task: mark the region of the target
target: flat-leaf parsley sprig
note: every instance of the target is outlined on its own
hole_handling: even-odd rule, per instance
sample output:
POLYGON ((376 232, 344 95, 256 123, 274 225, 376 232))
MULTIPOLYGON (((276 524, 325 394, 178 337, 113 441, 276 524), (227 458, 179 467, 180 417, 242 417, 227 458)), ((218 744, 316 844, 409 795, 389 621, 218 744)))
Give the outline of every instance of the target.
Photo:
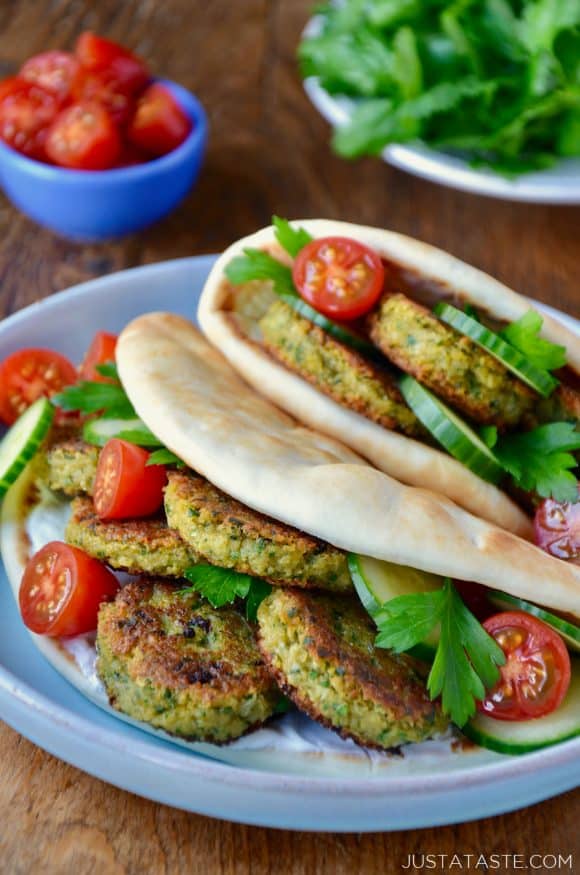
POLYGON ((272 587, 262 579, 228 569, 206 564, 199 564, 186 570, 185 576, 193 585, 180 591, 186 593, 193 591, 198 592, 208 600, 215 609, 233 603, 238 599, 245 600, 247 620, 255 622, 258 608, 265 597, 271 592, 272 587))
POLYGON ((378 630, 376 645, 400 653, 408 650, 424 641, 433 630, 439 628, 440 636, 427 684, 431 699, 441 696, 442 709, 458 727, 462 726, 475 714, 476 700, 484 699, 485 691, 493 687, 499 678, 499 667, 505 663, 505 657, 501 649, 467 608, 450 580, 446 579, 441 590, 397 597, 383 605, 376 619, 378 630))

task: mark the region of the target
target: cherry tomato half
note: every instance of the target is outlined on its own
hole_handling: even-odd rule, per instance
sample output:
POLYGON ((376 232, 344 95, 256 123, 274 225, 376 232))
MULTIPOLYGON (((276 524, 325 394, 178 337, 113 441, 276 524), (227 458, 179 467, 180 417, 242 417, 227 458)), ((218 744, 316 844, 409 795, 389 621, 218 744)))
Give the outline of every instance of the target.
POLYGON ((168 479, 165 468, 159 465, 146 465, 150 454, 144 449, 122 440, 114 438, 108 441, 101 451, 97 468, 94 490, 94 504, 97 515, 104 520, 121 519, 150 516, 160 509, 163 501, 163 490, 168 479))
POLYGON ((45 147, 48 157, 58 165, 73 169, 92 170, 110 169, 117 161, 121 151, 121 145, 119 133, 108 112, 97 103, 75 103, 63 110, 56 118, 47 133, 45 147))
POLYGON ((78 60, 70 53, 62 51, 48 51, 32 57, 24 63, 19 74, 20 78, 39 85, 52 94, 62 103, 70 97, 72 84, 77 75, 80 66, 78 60))
POLYGON ((127 49, 115 42, 98 36, 91 32, 84 32, 78 39, 75 49, 75 54, 84 69, 94 73, 101 73, 105 71, 110 77, 116 81, 121 91, 134 94, 141 90, 151 78, 147 67, 143 61, 127 49))
POLYGON ((79 635, 96 629, 99 605, 104 602, 113 600, 119 588, 117 578, 100 562, 77 548, 61 542, 50 542, 35 554, 26 565, 19 593, 19 606, 24 624, 35 633, 54 637, 79 635))
POLYGON ((74 384, 77 380, 77 371, 68 359, 56 352, 44 349, 31 348, 18 351, 7 358, 0 365, 0 419, 8 425, 14 423, 24 411, 42 396, 49 397, 68 385, 74 384))
POLYGON ((181 144, 187 137, 191 129, 191 121, 166 88, 158 84, 152 84, 143 94, 138 101, 135 113, 127 129, 127 135, 130 142, 138 148, 152 155, 159 156, 166 154, 181 144))
POLYGON ((12 148, 35 160, 45 160, 44 146, 47 133, 47 127, 55 117, 58 110, 58 102, 54 95, 33 82, 28 82, 17 77, 13 77, 0 83, 0 138, 12 148))
POLYGON ((535 543, 545 551, 561 559, 568 560, 575 560, 580 558, 580 493, 579 499, 576 503, 566 502, 559 502, 553 499, 546 499, 539 505, 534 519, 535 543))
POLYGON ((82 380, 101 382, 108 382, 109 378, 105 377, 96 370, 96 366, 114 362, 117 340, 117 336, 109 333, 100 331, 95 335, 79 369, 79 375, 82 380))
POLYGON ((478 703, 478 709, 494 719, 508 721, 520 721, 541 717, 555 710, 563 701, 570 683, 571 667, 569 654, 561 638, 551 627, 527 613, 515 611, 496 614, 485 621, 482 625, 501 647, 506 656, 506 664, 500 668, 500 679, 494 689, 488 692, 484 700, 478 703))
POLYGON ((293 272, 294 282, 302 297, 321 313, 337 320, 353 320, 368 312, 376 303, 382 292, 384 280, 384 268, 380 257, 370 249, 354 240, 338 237, 329 237, 315 240, 306 245, 299 253, 294 263, 293 272))

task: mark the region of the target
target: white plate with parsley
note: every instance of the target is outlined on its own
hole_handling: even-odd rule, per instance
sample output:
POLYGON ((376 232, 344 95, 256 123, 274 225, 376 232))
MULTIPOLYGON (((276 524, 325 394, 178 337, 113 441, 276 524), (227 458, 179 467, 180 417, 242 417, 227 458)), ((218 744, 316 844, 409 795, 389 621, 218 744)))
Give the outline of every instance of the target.
MULTIPOLYGON (((279 717, 267 727, 220 749, 207 746, 203 755, 125 722, 101 705, 97 687, 92 701, 83 696, 45 661, 24 629, 4 574, 0 571, 0 714, 11 726, 53 754, 114 785, 170 805, 234 821, 285 828, 336 831, 365 831, 410 829, 479 818, 525 806, 575 787, 580 779, 580 737, 518 758, 503 756, 462 742, 459 735, 402 748, 401 753, 385 754, 366 751, 324 729, 295 712, 279 717)), ((207 256, 140 268, 92 281, 32 306, 4 321, 0 327, 0 359, 25 345, 54 348, 78 361, 96 327, 117 333, 132 317, 160 307, 193 318, 199 295, 214 258, 207 256)), ((47 540, 59 524, 55 518, 38 519, 38 536, 47 540)), ((560 313, 556 315, 580 333, 580 324, 560 313)))
POLYGON ((306 92, 317 109, 334 127, 333 146, 338 154, 350 160, 363 155, 379 155, 394 166, 431 181, 478 194, 518 201, 560 204, 580 204, 580 92, 578 88, 580 4, 575 0, 565 4, 542 0, 460 3, 389 3, 373 0, 363 6, 356 0, 327 3, 307 26, 299 51, 306 92))

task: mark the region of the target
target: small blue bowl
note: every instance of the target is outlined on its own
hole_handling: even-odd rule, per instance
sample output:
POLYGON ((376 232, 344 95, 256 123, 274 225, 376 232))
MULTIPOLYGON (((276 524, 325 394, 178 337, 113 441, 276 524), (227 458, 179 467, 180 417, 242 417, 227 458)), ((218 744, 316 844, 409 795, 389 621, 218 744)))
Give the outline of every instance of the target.
POLYGON ((32 160, 13 150, 0 140, 0 184, 14 205, 35 221, 62 236, 79 242, 91 242, 123 236, 150 226, 174 209, 190 190, 199 175, 207 140, 207 118, 201 103, 181 85, 165 80, 159 80, 171 93, 192 121, 192 131, 181 145, 166 155, 140 165, 101 171, 84 171, 61 168, 32 160))

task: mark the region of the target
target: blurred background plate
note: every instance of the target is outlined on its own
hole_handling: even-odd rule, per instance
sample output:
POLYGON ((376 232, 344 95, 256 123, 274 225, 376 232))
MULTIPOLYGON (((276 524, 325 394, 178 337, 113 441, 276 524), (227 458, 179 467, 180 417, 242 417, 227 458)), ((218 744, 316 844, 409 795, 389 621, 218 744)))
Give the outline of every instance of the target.
MULTIPOLYGON (((413 146, 392 144, 382 152, 383 159, 395 167, 439 184, 481 195, 516 201, 551 204, 580 204, 580 159, 563 159, 547 170, 525 174, 512 180, 486 169, 473 169, 468 162, 457 157, 422 146, 413 146)), ((350 99, 330 95, 320 85, 317 78, 305 79, 304 86, 308 97, 323 117, 335 128, 348 120, 353 104, 350 99)))

